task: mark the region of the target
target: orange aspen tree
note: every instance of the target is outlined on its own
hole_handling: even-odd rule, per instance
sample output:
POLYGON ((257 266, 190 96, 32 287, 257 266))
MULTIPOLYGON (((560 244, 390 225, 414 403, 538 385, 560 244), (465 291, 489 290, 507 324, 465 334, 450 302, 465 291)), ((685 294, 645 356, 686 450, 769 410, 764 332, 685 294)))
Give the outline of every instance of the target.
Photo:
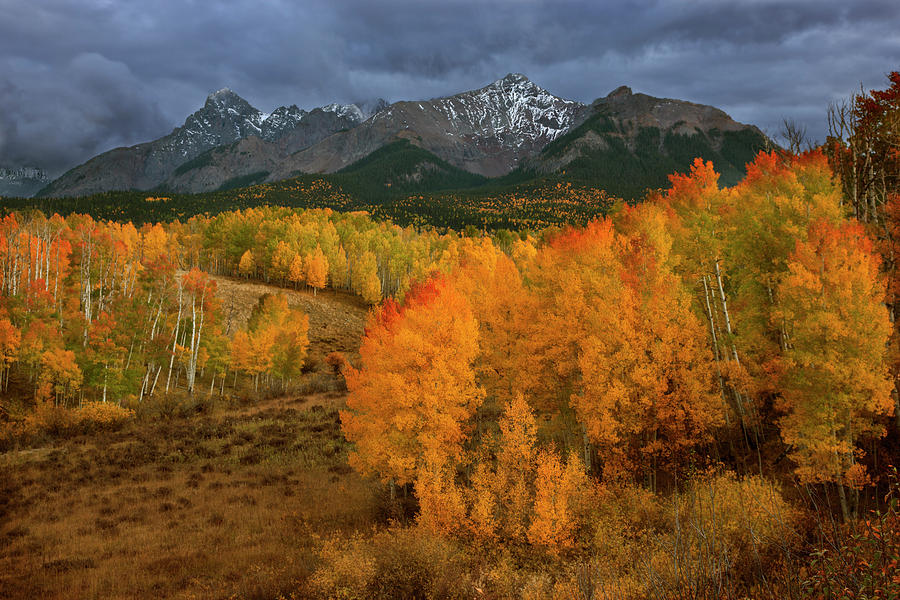
POLYGON ((21 336, 19 330, 11 323, 9 318, 0 318, 0 391, 7 391, 9 384, 9 372, 12 364, 17 360, 21 336))
POLYGON ((691 311, 691 302, 680 281, 664 264, 669 241, 659 234, 638 229, 631 236, 620 238, 621 281, 624 288, 617 307, 607 306, 616 316, 606 316, 607 321, 618 320, 619 326, 616 332, 592 331, 583 342, 579 360, 582 376, 582 390, 573 399, 574 407, 591 440, 598 445, 606 475, 625 474, 640 467, 647 476, 651 489, 655 488, 656 473, 659 466, 677 467, 689 447, 711 441, 712 430, 724 423, 724 406, 716 389, 712 356, 706 344, 704 327, 691 311))
POLYGON ((584 500, 590 488, 590 482, 585 473, 583 465, 575 453, 571 453, 566 464, 563 464, 558 455, 554 451, 544 450, 538 454, 535 484, 535 497, 533 511, 533 519, 528 530, 528 539, 533 544, 542 547, 551 554, 556 554, 574 547, 582 513, 584 500))
POLYGON ((499 407, 513 399, 518 386, 524 355, 520 348, 527 325, 528 313, 525 309, 528 296, 515 263, 487 238, 463 243, 460 252, 460 267, 454 270, 452 277, 455 285, 468 299, 477 317, 482 350, 477 363, 478 380, 485 390, 488 399, 499 413, 499 407))
POLYGON ((625 287, 620 278, 621 266, 617 236, 609 220, 593 221, 583 229, 570 229, 558 235, 539 251, 525 277, 530 280, 529 290, 535 299, 527 315, 530 326, 522 342, 522 357, 526 362, 516 376, 537 412, 557 415, 579 388, 581 376, 579 360, 585 340, 592 335, 613 342, 623 339, 623 311, 628 309, 625 287))
POLYGON ((421 468, 430 469, 433 476, 440 467, 432 458, 441 456, 450 469, 460 462, 463 445, 469 434, 470 420, 482 401, 483 392, 476 384, 473 364, 478 352, 478 334, 477 323, 467 300, 444 277, 435 277, 409 292, 402 307, 389 299, 370 316, 360 351, 362 368, 347 368, 346 376, 349 393, 346 410, 341 412, 342 428, 347 439, 356 444, 350 455, 350 463, 362 473, 379 475, 383 481, 404 484, 413 482, 421 468))

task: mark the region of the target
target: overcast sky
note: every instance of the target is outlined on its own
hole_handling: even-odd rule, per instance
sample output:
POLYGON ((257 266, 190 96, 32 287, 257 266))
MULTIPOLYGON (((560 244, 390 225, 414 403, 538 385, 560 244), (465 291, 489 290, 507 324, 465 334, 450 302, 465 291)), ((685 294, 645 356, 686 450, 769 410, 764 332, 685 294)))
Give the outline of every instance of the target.
POLYGON ((811 138, 824 138, 826 106, 860 88, 885 88, 887 71, 900 69, 900 2, 896 0, 780 0, 586 1, 488 0, 259 0, 216 2, 209 0, 0 0, 0 166, 41 165, 54 175, 110 148, 164 136, 202 105, 208 93, 227 86, 264 112, 291 103, 307 109, 324 104, 382 97, 390 101, 429 98, 480 87, 510 72, 520 72, 556 95, 588 102, 623 84, 652 95, 684 99, 720 107, 741 122, 754 123, 774 136, 784 116, 806 125, 811 138))

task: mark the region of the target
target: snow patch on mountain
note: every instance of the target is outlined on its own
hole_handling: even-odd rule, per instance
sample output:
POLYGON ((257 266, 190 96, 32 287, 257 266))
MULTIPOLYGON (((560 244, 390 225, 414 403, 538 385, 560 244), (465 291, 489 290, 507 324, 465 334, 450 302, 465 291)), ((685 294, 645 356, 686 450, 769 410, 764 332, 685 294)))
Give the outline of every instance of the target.
POLYGON ((449 97, 432 100, 432 104, 460 129, 471 126, 484 137, 494 138, 503 145, 521 146, 524 142, 537 143, 548 143, 568 131, 579 114, 586 107, 582 103, 557 97, 536 85, 523 75, 512 73, 480 89, 449 97))

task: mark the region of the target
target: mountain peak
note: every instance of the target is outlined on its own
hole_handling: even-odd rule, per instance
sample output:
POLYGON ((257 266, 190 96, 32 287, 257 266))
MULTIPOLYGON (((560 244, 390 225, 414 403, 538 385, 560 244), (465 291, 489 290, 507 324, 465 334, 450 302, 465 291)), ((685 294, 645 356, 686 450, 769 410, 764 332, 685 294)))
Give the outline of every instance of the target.
POLYGON ((624 85, 617 88, 608 94, 607 98, 614 98, 625 97, 633 95, 632 89, 629 87, 624 85))
POLYGON ((496 81, 495 83, 500 84, 516 84, 531 83, 529 79, 524 75, 520 73, 509 73, 502 78, 496 81))
POLYGON ((381 97, 378 98, 366 99, 355 102, 354 103, 362 112, 365 118, 366 119, 378 112, 388 107, 389 103, 381 97))
POLYGON ((214 106, 240 106, 244 108, 250 108, 249 103, 230 89, 226 87, 209 94, 204 105, 207 107, 214 106))
POLYGON ((209 94, 207 98, 208 100, 213 99, 211 100, 220 99, 224 99, 238 96, 230 88, 225 87, 209 94))

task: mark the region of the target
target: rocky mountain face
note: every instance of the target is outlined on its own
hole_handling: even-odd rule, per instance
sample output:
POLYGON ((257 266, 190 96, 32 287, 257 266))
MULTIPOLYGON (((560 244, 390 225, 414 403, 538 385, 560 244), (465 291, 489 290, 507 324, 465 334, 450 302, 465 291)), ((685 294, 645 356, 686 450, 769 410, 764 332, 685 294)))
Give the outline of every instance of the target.
MULTIPOLYGON (((189 170, 181 169, 164 183, 169 190, 198 192, 233 186, 234 182, 253 183, 285 179, 300 173, 329 173, 337 171, 397 140, 407 140, 455 166, 479 175, 494 176, 508 173, 525 158, 532 157, 543 147, 582 121, 589 111, 586 105, 556 97, 537 86, 522 75, 511 74, 481 89, 427 101, 406 101, 388 105, 383 102, 364 107, 375 111, 371 118, 357 104, 346 107, 331 105, 319 109, 322 113, 347 117, 360 123, 311 145, 291 144, 287 139, 273 146, 250 145, 249 141, 213 150, 189 170)), ((308 126, 315 122, 313 110, 305 120, 308 126)))
POLYGON ((356 126, 368 116, 362 109, 354 105, 331 105, 308 112, 295 106, 281 107, 268 114, 260 111, 229 89, 222 89, 210 95, 202 108, 188 117, 182 125, 163 138, 134 146, 108 151, 69 171, 46 187, 40 194, 49 196, 86 195, 106 190, 131 189, 149 190, 165 184, 179 169, 214 149, 252 138, 264 141, 265 154, 273 159, 309 146, 340 130, 356 126))
POLYGON ((358 127, 331 137, 289 158, 271 176, 272 180, 282 179, 296 172, 333 172, 356 161, 393 140, 407 139, 453 165, 471 172, 487 176, 503 175, 515 168, 522 159, 536 154, 544 146, 584 120, 589 112, 586 105, 554 96, 519 74, 510 74, 485 87, 453 96, 425 101, 400 101, 380 111, 358 127))
POLYGON ((752 157, 764 136, 754 127, 739 124, 719 109, 677 100, 654 98, 623 87, 589 105, 554 96, 520 74, 510 74, 482 88, 447 97, 421 101, 403 101, 388 105, 384 100, 346 105, 331 104, 308 112, 295 106, 281 107, 266 115, 226 88, 210 95, 204 106, 170 134, 156 141, 106 152, 65 174, 40 193, 53 196, 82 195, 111 189, 159 189, 177 192, 200 192, 289 178, 300 173, 334 173, 386 146, 404 140, 467 172, 490 177, 501 176, 518 168, 541 173, 565 171, 604 183, 614 177, 633 177, 635 185, 654 184, 698 154, 739 171, 745 158, 752 157))
POLYGON ((50 180, 42 169, 30 167, 24 167, 20 168, 0 168, 0 197, 4 196, 13 197, 29 197, 48 184, 50 180))

